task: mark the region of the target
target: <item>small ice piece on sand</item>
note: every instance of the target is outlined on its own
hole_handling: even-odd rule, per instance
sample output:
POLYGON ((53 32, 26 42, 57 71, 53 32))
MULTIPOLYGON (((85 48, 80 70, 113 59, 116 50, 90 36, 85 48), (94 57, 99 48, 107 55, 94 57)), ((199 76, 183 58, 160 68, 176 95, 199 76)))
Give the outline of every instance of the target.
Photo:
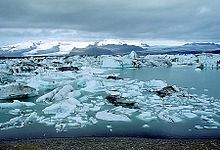
POLYGON ((123 121, 127 122, 131 121, 126 115, 120 114, 122 115, 114 114, 112 113, 107 111, 106 109, 105 111, 101 111, 96 113, 96 118, 101 120, 110 121, 123 121))
POLYGON ((193 113, 189 113, 191 112, 187 113, 183 113, 184 117, 185 115, 186 117, 191 119, 197 117, 197 115, 193 113))

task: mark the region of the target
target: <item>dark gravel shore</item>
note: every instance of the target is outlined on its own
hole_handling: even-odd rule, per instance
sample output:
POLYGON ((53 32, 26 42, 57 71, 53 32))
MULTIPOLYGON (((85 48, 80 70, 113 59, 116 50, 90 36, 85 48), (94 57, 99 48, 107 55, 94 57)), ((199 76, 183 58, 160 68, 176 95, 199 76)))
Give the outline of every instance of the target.
POLYGON ((133 150, 135 149, 140 150, 144 150, 148 149, 151 150, 157 149, 162 150, 186 150, 184 149, 193 150, 204 150, 209 149, 211 150, 220 149, 220 139, 159 139, 137 138, 104 138, 59 138, 43 139, 27 140, 5 141, 0 141, 0 150, 90 150, 88 149, 97 150, 105 149, 118 150, 133 150))

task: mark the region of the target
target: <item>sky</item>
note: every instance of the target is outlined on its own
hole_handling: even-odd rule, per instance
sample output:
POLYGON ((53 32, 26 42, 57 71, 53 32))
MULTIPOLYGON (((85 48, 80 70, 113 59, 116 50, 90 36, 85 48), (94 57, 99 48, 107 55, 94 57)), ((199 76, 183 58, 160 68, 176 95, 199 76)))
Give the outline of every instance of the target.
POLYGON ((60 40, 85 41, 108 39, 116 39, 137 41, 152 42, 180 42, 201 41, 220 42, 220 8, 219 10, 220 0, 0 0, 0 44, 3 43, 18 41, 55 39, 60 40))

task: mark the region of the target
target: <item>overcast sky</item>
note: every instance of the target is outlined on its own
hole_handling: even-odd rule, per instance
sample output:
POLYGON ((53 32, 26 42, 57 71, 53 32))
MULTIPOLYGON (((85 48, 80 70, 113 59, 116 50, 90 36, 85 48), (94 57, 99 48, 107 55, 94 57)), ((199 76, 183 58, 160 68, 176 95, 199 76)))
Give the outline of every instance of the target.
POLYGON ((220 0, 0 0, 0 39, 1 43, 6 41, 36 39, 59 39, 64 40, 68 39, 73 40, 90 40, 114 38, 119 39, 142 40, 151 40, 196 41, 207 41, 220 42, 220 8, 219 10, 220 0))

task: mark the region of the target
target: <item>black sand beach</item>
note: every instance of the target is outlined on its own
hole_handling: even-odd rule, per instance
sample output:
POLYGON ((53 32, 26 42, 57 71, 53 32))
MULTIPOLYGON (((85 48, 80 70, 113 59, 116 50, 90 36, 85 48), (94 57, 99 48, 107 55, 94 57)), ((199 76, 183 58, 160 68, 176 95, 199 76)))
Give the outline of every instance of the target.
POLYGON ((108 149, 115 150, 113 149, 124 150, 131 150, 135 149, 140 150, 150 149, 151 150, 155 149, 166 150, 186 150, 184 149, 193 150, 211 150, 220 149, 220 139, 159 139, 137 138, 124 138, 114 137, 110 138, 100 137, 96 138, 88 137, 89 138, 83 137, 85 138, 58 138, 44 139, 24 140, 2 141, 0 143, 0 150, 30 150, 28 149, 35 150, 57 150, 55 149, 62 150, 86 150, 90 149, 95 150, 108 149))

